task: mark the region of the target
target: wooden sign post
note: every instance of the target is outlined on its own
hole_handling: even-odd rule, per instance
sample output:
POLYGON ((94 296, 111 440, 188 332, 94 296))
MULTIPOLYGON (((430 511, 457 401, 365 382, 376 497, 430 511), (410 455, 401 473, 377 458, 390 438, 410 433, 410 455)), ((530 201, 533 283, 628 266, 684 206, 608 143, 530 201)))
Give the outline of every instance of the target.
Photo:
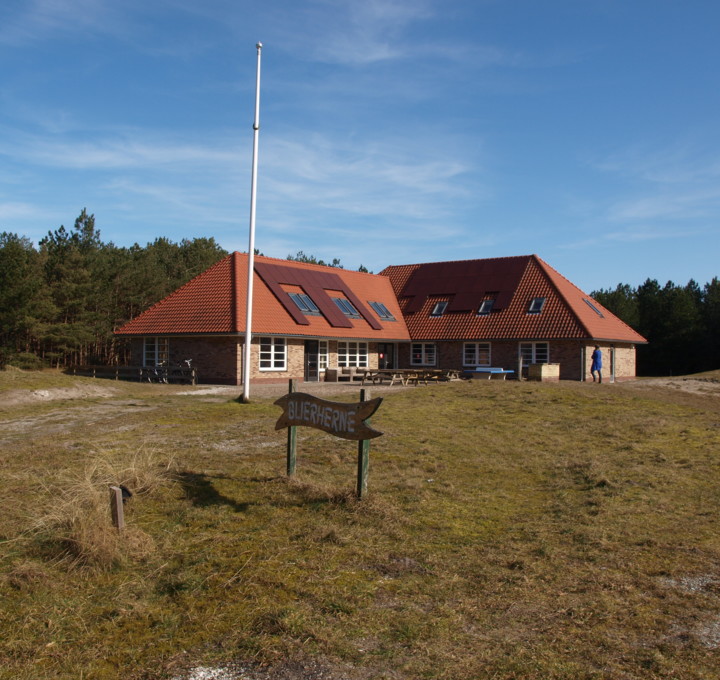
MULTIPOLYGON (((296 426, 292 425, 288 426, 287 437, 287 476, 291 477, 295 474, 296 464, 296 440, 297 442, 296 426)), ((288 395, 295 393, 296 382, 290 379, 288 395)))
POLYGON ((326 401, 309 394, 295 392, 295 382, 291 380, 288 393, 273 403, 284 409, 276 424, 275 429, 288 428, 287 447, 287 475, 293 477, 296 467, 296 426, 307 426, 322 430, 338 437, 358 442, 358 462, 357 497, 362 498, 367 494, 367 481, 369 462, 370 439, 380 436, 384 434, 369 427, 369 419, 381 404, 382 398, 368 399, 364 388, 360 394, 360 402, 352 403, 326 401))
MULTIPOLYGON (((369 467, 369 461, 370 439, 363 439, 358 442, 357 480, 357 486, 356 493, 357 497, 361 499, 365 497, 367 493, 367 479, 369 467)), ((366 402, 366 391, 361 388, 360 397, 360 402, 366 402)))

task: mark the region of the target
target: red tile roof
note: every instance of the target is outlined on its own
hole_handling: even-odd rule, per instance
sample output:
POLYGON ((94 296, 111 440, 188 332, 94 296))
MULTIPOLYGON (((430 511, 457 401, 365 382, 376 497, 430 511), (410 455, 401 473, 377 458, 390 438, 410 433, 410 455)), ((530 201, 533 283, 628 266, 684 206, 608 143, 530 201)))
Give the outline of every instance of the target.
MULTIPOLYGON (((253 291, 253 334, 334 338, 370 339, 390 341, 406 341, 410 339, 389 279, 381 276, 310 264, 257 256, 255 260, 253 291), (301 314, 284 290, 298 285, 313 298, 324 314, 314 316, 301 314), (362 316, 350 319, 338 313, 330 297, 344 297, 352 302, 362 316), (367 303, 376 301, 384 304, 395 317, 395 321, 381 320, 367 303), (329 298, 325 295, 328 290, 334 291, 329 298)), ((116 334, 127 336, 152 335, 230 334, 245 333, 247 282, 247 254, 234 252, 119 329, 116 334)))
POLYGON ((399 300, 410 335, 414 340, 545 339, 579 338, 644 344, 645 339, 535 255, 515 257, 392 266, 379 273, 388 277, 399 300), (546 299, 541 314, 528 314, 529 302, 538 296, 546 299), (495 299, 493 310, 489 315, 478 315, 477 311, 481 301, 487 298, 495 299), (448 300, 447 312, 437 318, 430 315, 434 305, 439 300, 448 300))

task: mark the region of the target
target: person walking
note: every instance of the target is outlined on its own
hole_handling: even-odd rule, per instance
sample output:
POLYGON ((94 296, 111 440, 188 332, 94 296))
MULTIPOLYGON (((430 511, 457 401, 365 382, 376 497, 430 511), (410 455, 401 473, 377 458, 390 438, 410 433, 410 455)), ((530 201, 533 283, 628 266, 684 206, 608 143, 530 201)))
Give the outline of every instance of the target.
POLYGON ((592 363, 591 364, 591 373, 593 377, 593 382, 596 382, 596 372, 597 374, 597 382, 602 384, 602 353, 598 345, 595 345, 594 351, 591 356, 592 363))

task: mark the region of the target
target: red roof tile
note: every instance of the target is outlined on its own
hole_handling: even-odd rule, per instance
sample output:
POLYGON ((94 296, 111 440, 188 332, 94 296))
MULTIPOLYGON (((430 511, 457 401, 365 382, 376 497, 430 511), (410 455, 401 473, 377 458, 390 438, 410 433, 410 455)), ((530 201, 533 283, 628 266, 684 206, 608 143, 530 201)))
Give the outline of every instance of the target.
MULTIPOLYGON (((373 339, 392 341, 409 341, 409 336, 389 279, 381 276, 310 264, 257 256, 253 287, 253 334, 339 338, 373 339), (312 297, 306 287, 327 289, 321 284, 337 286, 364 316, 359 319, 342 317, 343 325, 336 325, 323 315, 315 316, 290 314, 292 304, 281 285, 268 285, 258 273, 258 269, 273 273, 271 280, 276 284, 298 284, 312 297), (380 320, 367 302, 383 302, 397 321, 380 320), (290 277, 283 275, 288 271, 296 272, 295 281, 276 280, 290 277)), ((117 335, 134 336, 142 335, 233 334, 244 333, 247 289, 247 254, 234 252, 119 329, 117 335)), ((325 310, 337 323, 335 303, 329 302, 332 306, 325 310)))
POLYGON ((644 344, 645 339, 584 293, 535 255, 529 256, 394 266, 388 267, 380 273, 389 277, 400 303, 410 335, 415 340, 537 339, 583 338, 644 344), (481 300, 491 297, 497 300, 490 315, 477 315, 481 300), (538 296, 546 299, 541 314, 528 313, 530 301, 538 296), (431 312, 437 300, 449 300, 447 310, 442 316, 432 317, 431 312), (603 316, 595 312, 584 300, 591 302, 603 316))

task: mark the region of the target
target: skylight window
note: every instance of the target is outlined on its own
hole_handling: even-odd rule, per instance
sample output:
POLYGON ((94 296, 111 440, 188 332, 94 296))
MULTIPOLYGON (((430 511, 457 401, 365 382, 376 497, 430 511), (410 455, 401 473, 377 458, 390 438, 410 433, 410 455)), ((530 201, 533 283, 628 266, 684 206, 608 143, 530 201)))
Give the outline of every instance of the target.
POLYGON ((289 292, 289 296, 300 310, 307 314, 314 315, 320 315, 320 310, 311 298, 306 293, 297 293, 289 292))
POLYGON ((346 316, 350 318, 360 318, 360 315, 356 308, 347 300, 343 298, 332 298, 334 302, 343 313, 346 316))
POLYGON ((585 302, 599 317, 604 318, 603 314, 589 299, 583 298, 583 302, 585 302))
POLYGON ((491 313, 495 300, 493 299, 487 299, 482 301, 478 310, 478 315, 488 315, 491 313))
POLYGON ((369 301, 369 304, 376 313, 377 313, 378 317, 384 320, 394 321, 395 318, 385 305, 381 302, 373 301, 369 301))
POLYGON ((438 317, 443 315, 448 305, 448 301, 440 301, 435 304, 429 316, 438 317))
POLYGON ((536 297, 531 300, 528 310, 528 314, 537 314, 541 313, 545 303, 546 299, 545 297, 536 297))

